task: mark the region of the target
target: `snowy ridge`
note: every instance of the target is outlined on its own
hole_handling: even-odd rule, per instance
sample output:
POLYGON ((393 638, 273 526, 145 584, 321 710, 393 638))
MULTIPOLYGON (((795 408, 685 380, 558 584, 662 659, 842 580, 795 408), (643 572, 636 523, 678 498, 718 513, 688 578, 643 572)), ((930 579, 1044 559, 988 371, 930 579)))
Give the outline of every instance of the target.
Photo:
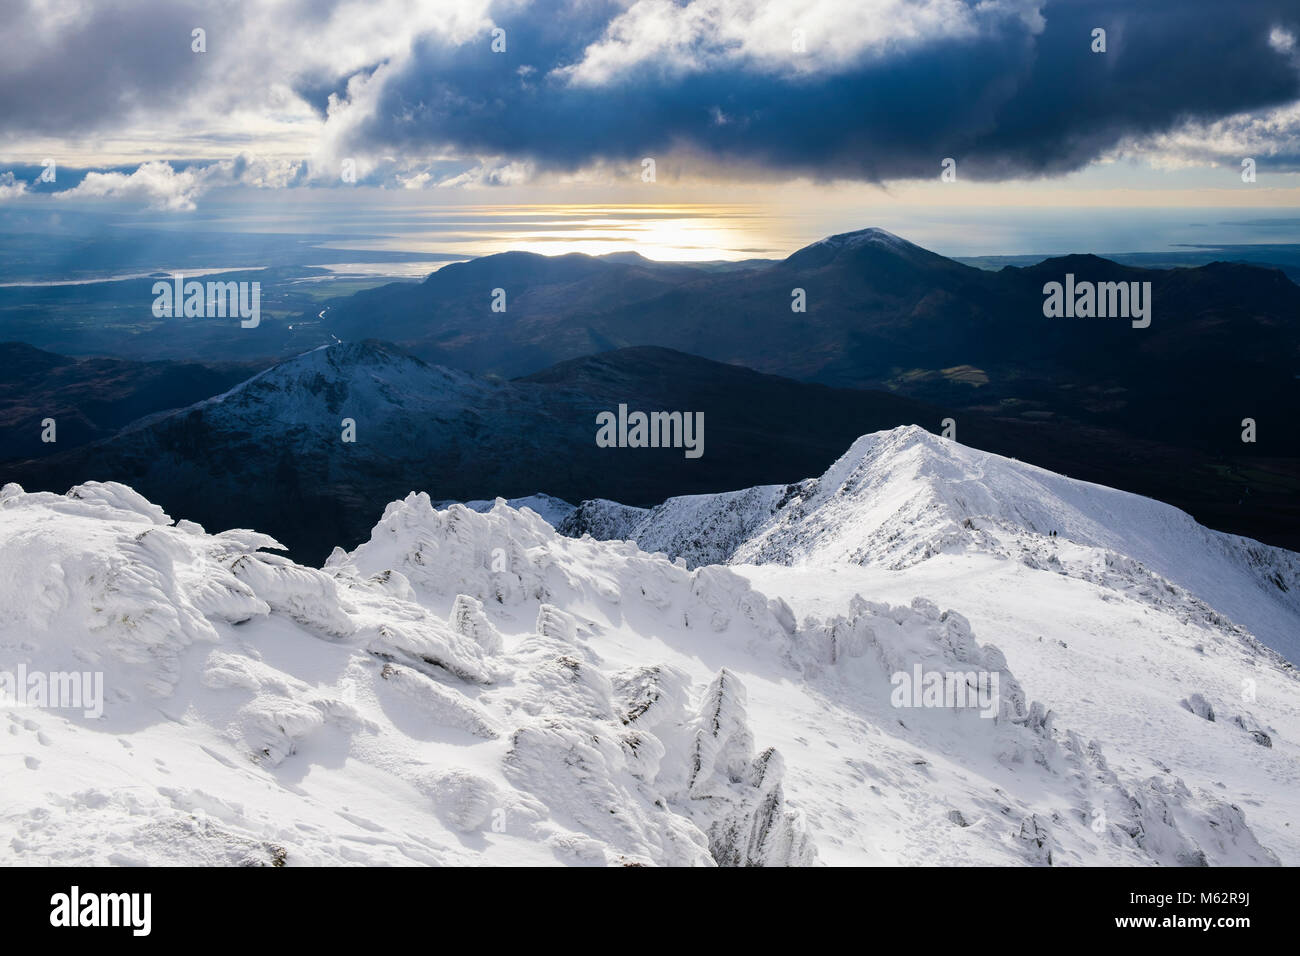
MULTIPOLYGON (((650 514, 650 509, 626 505, 604 499, 590 499, 582 502, 569 514, 554 526, 565 536, 577 538, 588 535, 597 540, 635 540, 637 526, 650 514)), ((708 562, 695 561, 695 565, 708 562)))
POLYGON ((767 486, 734 493, 669 499, 632 527, 628 536, 646 548, 682 557, 692 566, 703 563, 806 565, 827 566, 850 564, 903 570, 942 554, 985 553, 1024 561, 1031 566, 1107 583, 1113 588, 1183 605, 1182 613, 1244 628, 1290 661, 1300 661, 1300 555, 1201 527, 1187 513, 1151 499, 1069 478, 942 439, 914 425, 863 436, 820 477, 791 486, 767 486))
MULTIPOLYGON (((175 523, 124 485, 91 483, 63 495, 0 491, 0 669, 104 672, 106 698, 100 719, 75 710, 9 709, 0 757, 8 782, 0 838, 17 863, 519 863, 797 865, 819 862, 1082 863, 1275 863, 1276 825, 1261 843, 1241 808, 1201 782, 1151 770, 1143 755, 1088 739, 1026 693, 1002 651, 978 640, 968 619, 923 597, 896 604, 866 600, 827 581, 820 591, 831 610, 802 617, 727 567, 688 567, 625 542, 564 538, 535 513, 499 501, 485 514, 457 505, 438 511, 423 493, 390 504, 367 542, 313 570, 267 552, 276 542, 248 530, 211 535, 190 522, 175 523), (912 669, 997 675, 1001 691, 989 718, 962 706, 900 708, 891 701, 891 674, 912 669)), ((1269 748, 1220 720, 1223 732, 1294 779, 1295 718, 1270 706, 1250 718, 1276 742, 1269 748)), ((1213 728, 1205 718, 1176 706, 1180 719, 1213 728)))
POLYGON ((585 501, 555 527, 563 534, 577 538, 587 534, 599 540, 632 540, 645 550, 684 558, 690 567, 727 563, 741 544, 761 529, 794 494, 797 486, 771 485, 735 492, 674 498, 653 509, 637 508, 603 500, 585 501))
MULTIPOLYGON (((528 508, 552 525, 558 527, 577 510, 575 506, 564 500, 552 495, 539 493, 523 497, 507 499, 505 503, 517 510, 528 508)), ((495 501, 481 500, 461 501, 448 500, 437 503, 436 508, 444 509, 452 504, 459 503, 473 511, 484 512, 491 510, 495 505, 495 501)))

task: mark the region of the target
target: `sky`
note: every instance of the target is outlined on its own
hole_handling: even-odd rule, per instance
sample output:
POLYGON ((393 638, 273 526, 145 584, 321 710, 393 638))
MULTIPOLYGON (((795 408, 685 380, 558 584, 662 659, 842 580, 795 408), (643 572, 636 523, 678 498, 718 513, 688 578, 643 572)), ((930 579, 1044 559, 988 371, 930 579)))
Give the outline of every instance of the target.
POLYGON ((805 237, 882 224, 918 241, 948 239, 948 254, 1013 253, 1044 241, 1042 224, 1055 211, 1093 242, 1115 241, 1097 223, 1150 221, 1137 245, 1161 241, 1165 210, 1258 210, 1263 217, 1300 206, 1300 10, 1294 0, 1037 2, 1032 0, 570 0, 492 2, 420 0, 10 0, 0 45, 0 206, 72 214, 87 207, 189 223, 246 221, 276 214, 310 223, 368 216, 411 244, 436 219, 441 251, 454 245, 456 211, 495 207, 496 241, 544 251, 585 251, 631 243, 653 258, 739 258, 789 251, 805 237), (510 224, 523 206, 562 223, 558 235, 510 224), (979 241, 953 242, 952 229, 983 222, 979 241))

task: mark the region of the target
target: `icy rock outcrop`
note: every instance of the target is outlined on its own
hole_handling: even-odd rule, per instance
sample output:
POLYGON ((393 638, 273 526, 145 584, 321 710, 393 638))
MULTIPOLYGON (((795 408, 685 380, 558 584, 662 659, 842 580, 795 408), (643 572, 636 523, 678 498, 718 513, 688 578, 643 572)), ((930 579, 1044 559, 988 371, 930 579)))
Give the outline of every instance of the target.
POLYGON ((800 815, 786 807, 782 787, 784 764, 778 753, 770 747, 755 757, 753 736, 747 724, 745 689, 738 678, 724 668, 706 690, 696 721, 687 794, 693 817, 706 822, 711 856, 722 866, 810 865, 817 857, 800 815))
POLYGON ((1182 701, 1181 705, 1196 716, 1213 723, 1216 717, 1213 707, 1205 697, 1198 693, 1194 693, 1182 701))
POLYGON ((598 541, 631 540, 635 527, 649 513, 648 509, 625 505, 603 499, 593 499, 582 502, 556 526, 557 531, 565 536, 577 538, 587 535, 598 541))
POLYGON ((423 712, 432 724, 439 727, 454 728, 483 739, 495 739, 500 735, 491 717, 469 698, 455 689, 444 685, 414 670, 389 663, 381 671, 381 678, 423 712))
POLYGON ((17 484, 6 485, 0 499, 0 519, 6 530, 0 590, 0 628, 28 635, 42 635, 43 670, 104 670, 105 684, 123 699, 171 695, 182 676, 180 658, 190 644, 220 640, 211 619, 240 620, 268 613, 269 605, 223 567, 209 560, 209 545, 188 531, 170 527, 163 511, 123 485, 93 482, 74 487, 66 496, 45 493, 25 494, 17 484))
POLYGON ((1249 734, 1255 743, 1267 748, 1273 748, 1272 735, 1252 716, 1248 714, 1242 714, 1232 717, 1232 723, 1249 734))
POLYGON ((620 734, 607 732, 605 723, 585 718, 556 716, 530 722, 513 733, 505 760, 505 775, 514 785, 575 822, 582 832, 594 838, 618 855, 631 860, 664 865, 712 865, 705 835, 684 816, 673 811, 660 794, 638 776, 630 743, 620 734))
POLYGON ((635 724, 639 729, 653 729, 684 712, 689 700, 689 677, 681 671, 668 665, 636 666, 614 675, 613 682, 618 714, 625 725, 635 724))
POLYGON ((1065 769, 1087 785, 1086 818, 1097 837, 1127 848, 1160 865, 1277 865, 1277 857, 1260 843, 1247 825, 1241 810, 1214 797, 1197 797, 1181 779, 1149 778, 1127 786, 1109 766, 1096 740, 1085 745, 1076 733, 1068 733, 1061 748, 1065 769))
POLYGON ((236 578, 245 583, 274 610, 327 638, 342 639, 351 636, 356 626, 349 612, 354 610, 340 596, 334 579, 323 572, 300 566, 281 556, 250 552, 231 559, 227 565, 236 578))
POLYGON ((1036 815, 1031 815, 1023 820, 1018 835, 1018 839, 1028 859, 1035 864, 1051 866, 1053 861, 1052 852, 1052 840, 1049 832, 1036 815))
POLYGON ((456 597, 451 614, 451 624, 457 633, 473 640, 488 654, 500 653, 502 646, 502 638, 485 614, 482 602, 467 595, 460 594, 456 597))

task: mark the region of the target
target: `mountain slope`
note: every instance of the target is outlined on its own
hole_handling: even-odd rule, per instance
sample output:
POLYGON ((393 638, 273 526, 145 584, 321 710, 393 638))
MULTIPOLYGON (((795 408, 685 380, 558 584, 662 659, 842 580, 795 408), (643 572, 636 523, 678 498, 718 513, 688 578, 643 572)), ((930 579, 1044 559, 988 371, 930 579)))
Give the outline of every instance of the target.
POLYGON ((829 561, 811 582, 795 567, 689 569, 626 543, 563 538, 531 511, 434 509, 424 494, 391 503, 365 543, 313 570, 267 553, 276 542, 247 530, 210 536, 192 523, 176 523, 124 485, 85 484, 64 495, 24 492, 12 483, 0 491, 0 664, 36 672, 102 671, 106 693, 101 714, 45 707, 9 711, 0 750, 7 781, 0 836, 20 863, 417 864, 773 865, 822 863, 1060 865, 1264 865, 1300 861, 1300 840, 1284 826, 1297 810, 1300 726, 1295 677, 1242 637, 1156 607, 1129 624, 1141 602, 1076 580, 1072 604, 1101 633, 1070 632, 1070 652, 1056 638, 1079 625, 1039 606, 1069 581, 1004 560, 1041 584, 1001 595, 997 626, 973 625, 955 606, 992 581, 952 582, 952 601, 877 599, 884 590, 932 588, 925 561, 888 574, 891 584, 856 594, 859 565, 829 561), (931 673, 978 673, 998 690, 983 706, 899 706, 891 686, 915 667, 931 673), (1258 682, 1257 705, 1225 707, 1220 688, 1247 672, 1258 682), (1154 665, 1139 682, 1104 664, 1113 653, 1146 654, 1154 665), (1219 722, 1211 723, 1177 703, 1194 686, 1216 700, 1219 722), (1050 684, 1059 697, 1042 697, 1044 668, 1074 679, 1050 684), (760 592, 745 577, 769 573, 776 588, 760 592), (1041 646, 1023 641, 1026 628, 1052 638, 1041 646))
POLYGON ((0 343, 0 460, 38 457, 109 436, 133 420, 168 409, 186 406, 230 387, 247 378, 253 369, 247 366, 229 364, 209 366, 191 362, 136 362, 111 358, 71 359, 16 342, 0 343), (55 420, 55 442, 42 442, 44 419, 55 420))
MULTIPOLYGON (((943 439, 913 426, 862 437, 820 477, 789 486, 773 485, 728 494, 674 498, 651 510, 622 515, 603 535, 633 539, 646 549, 684 558, 689 566, 711 563, 801 566, 864 565, 901 570, 942 555, 990 554, 1070 576, 1101 581, 1118 590, 1174 600, 1189 614, 1207 614, 1206 607, 1243 626, 1292 662, 1300 658, 1300 555, 1247 539, 1208 530, 1174 507, 1147 498, 1066 477, 943 439)), ((608 502, 585 503, 559 526, 567 534, 602 534, 600 521, 613 510, 608 502)))

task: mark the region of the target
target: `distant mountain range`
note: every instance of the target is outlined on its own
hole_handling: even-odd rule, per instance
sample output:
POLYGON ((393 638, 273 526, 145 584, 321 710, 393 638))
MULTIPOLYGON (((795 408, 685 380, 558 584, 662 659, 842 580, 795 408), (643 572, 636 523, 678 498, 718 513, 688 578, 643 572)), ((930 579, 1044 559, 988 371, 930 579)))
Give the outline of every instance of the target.
POLYGON ((1219 262, 1194 268, 1141 269, 1084 254, 1048 259, 1030 267, 985 271, 945 258, 877 228, 826 238, 778 262, 721 272, 630 257, 542 256, 516 251, 448 265, 419 284, 392 284, 329 301, 315 333, 349 341, 377 334, 438 365, 510 377, 529 374, 559 361, 623 347, 653 345, 802 380, 842 386, 885 388, 923 400, 1036 421, 1067 421, 1120 429, 1127 434, 1230 454, 1239 452, 1242 417, 1261 422, 1256 453, 1295 456, 1300 429, 1290 412, 1300 408, 1300 289, 1278 269, 1219 262), (1088 282, 1151 282, 1153 313, 1150 328, 1135 329, 1124 319, 1051 319, 1043 316, 1044 285, 1069 276, 1088 282), (493 289, 504 290, 506 312, 492 312, 493 289), (803 289, 807 312, 792 311, 794 289, 803 289))
POLYGON ((446 266, 420 284, 388 285, 329 302, 315 333, 349 340, 377 329, 427 360, 480 373, 524 376, 557 361, 607 350, 651 344, 809 382, 883 390, 953 411, 963 441, 1178 504, 1209 525, 1300 549, 1300 290, 1280 269, 1224 261, 1189 268, 1145 269, 1082 254, 991 271, 960 264, 877 228, 824 238, 784 259, 721 272, 631 257, 545 256, 513 252, 446 266), (1151 326, 1137 329, 1126 318, 1049 318, 1044 315, 1044 286, 1071 277, 1081 282, 1150 283, 1151 326), (993 420, 1025 426, 1009 429, 1015 438, 995 447, 972 432, 993 420), (507 312, 491 312, 492 290, 505 290, 507 312), (791 311, 795 289, 803 289, 807 312, 791 311), (1241 440, 1246 419, 1254 420, 1254 443, 1241 440))
POLYGON ((656 346, 795 379, 844 387, 877 388, 946 407, 1041 423, 1092 426, 1224 458, 1295 459, 1300 438, 1300 289, 1278 268, 1234 262, 1158 269, 1124 265, 1089 255, 1070 255, 995 271, 962 264, 876 228, 824 238, 779 261, 695 264, 654 262, 635 254, 545 256, 515 251, 447 265, 421 282, 398 282, 327 299, 292 266, 223 276, 263 283, 262 323, 256 330, 215 319, 154 319, 149 279, 82 287, 0 289, 0 336, 70 355, 116 355, 128 358, 272 363, 330 342, 382 338, 435 365, 507 378, 531 375, 562 361, 627 347, 656 346), (1153 308, 1150 328, 1135 329, 1124 319, 1051 319, 1043 315, 1043 286, 1069 275, 1082 282, 1150 282, 1153 308), (1239 435, 1245 417, 1258 422, 1257 443, 1244 448, 1239 435), (794 290, 801 290, 806 312, 792 311, 794 290), (503 292, 505 311, 492 311, 496 289, 503 292))

